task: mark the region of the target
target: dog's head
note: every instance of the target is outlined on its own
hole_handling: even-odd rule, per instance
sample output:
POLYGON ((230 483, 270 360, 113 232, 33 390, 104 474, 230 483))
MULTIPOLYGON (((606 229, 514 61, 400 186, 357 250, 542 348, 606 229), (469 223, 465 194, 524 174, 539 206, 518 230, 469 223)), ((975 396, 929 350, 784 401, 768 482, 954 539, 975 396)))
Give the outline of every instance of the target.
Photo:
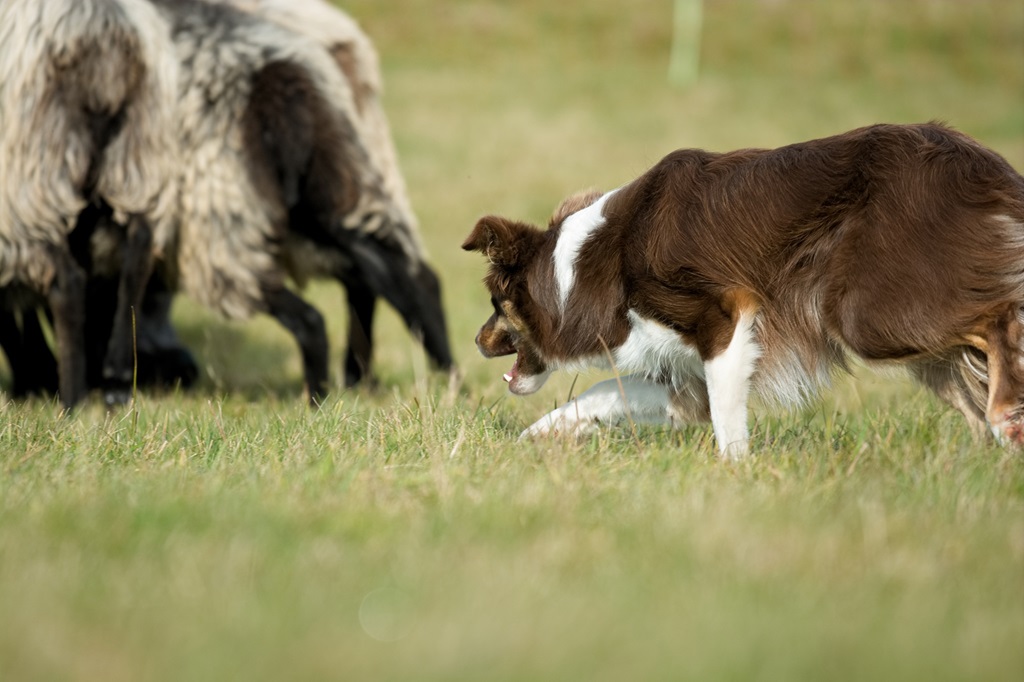
POLYGON ((476 338, 478 349, 487 358, 516 355, 512 368, 503 376, 513 394, 524 395, 537 391, 551 374, 540 346, 548 317, 543 300, 549 287, 544 285, 542 266, 547 259, 538 258, 549 238, 548 234, 530 225, 494 216, 487 216, 480 219, 462 246, 464 250, 481 252, 489 259, 490 267, 484 281, 491 294, 493 313, 481 328, 476 338))
POLYGON ((482 252, 491 264, 484 281, 490 292, 493 313, 480 330, 476 338, 477 347, 486 358, 517 355, 512 368, 504 377, 513 393, 523 395, 535 392, 543 385, 553 368, 553 363, 566 361, 566 356, 558 333, 560 319, 553 260, 554 249, 562 223, 570 215, 592 204, 601 196, 599 192, 587 191, 570 196, 556 209, 546 231, 527 224, 495 216, 481 218, 461 247, 466 250, 482 252))

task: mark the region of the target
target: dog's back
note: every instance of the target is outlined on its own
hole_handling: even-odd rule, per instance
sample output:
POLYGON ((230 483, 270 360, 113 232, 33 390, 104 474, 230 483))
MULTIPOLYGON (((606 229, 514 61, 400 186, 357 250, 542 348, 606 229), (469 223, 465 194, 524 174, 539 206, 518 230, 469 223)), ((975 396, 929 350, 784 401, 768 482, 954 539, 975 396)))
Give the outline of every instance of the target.
POLYGON ((894 360, 935 354, 979 335, 996 310, 1024 302, 1024 181, 1002 158, 963 135, 935 123, 912 126, 877 125, 833 137, 770 150, 743 150, 722 155, 689 150, 673 153, 613 199, 608 213, 626 209, 644 248, 626 251, 641 289, 674 294, 646 296, 653 316, 672 319, 683 311, 715 305, 727 292, 740 290, 751 296, 758 308, 759 340, 764 350, 759 375, 785 402, 794 395, 793 382, 806 386, 826 380, 830 367, 843 364, 845 348, 868 360, 894 360))
MULTIPOLYGON (((966 416, 976 431, 989 426, 1003 438, 1024 443, 1024 324, 1024 179, 1000 157, 967 137, 938 124, 874 126, 773 150, 742 150, 721 155, 693 149, 676 151, 620 190, 568 202, 574 213, 559 210, 548 233, 492 216, 480 220, 463 248, 484 251, 493 264, 486 282, 499 303, 479 338, 486 355, 508 352, 489 343, 485 330, 504 330, 517 354, 509 389, 522 393, 537 389, 551 369, 611 359, 621 371, 638 373, 630 385, 648 402, 630 404, 645 415, 673 421, 683 414, 711 419, 723 453, 747 450, 746 403, 749 389, 787 404, 813 393, 850 354, 868 360, 897 362, 966 416), (535 286, 552 278, 555 286, 535 286)), ((560 408, 529 430, 533 433, 615 417, 621 405, 600 385, 584 396, 593 405, 572 417, 573 407, 560 408)))
POLYGON ((869 130, 865 145, 868 157, 862 166, 870 170, 860 202, 847 213, 840 226, 841 234, 823 269, 823 304, 828 324, 857 354, 870 359, 893 359, 926 353, 964 341, 964 333, 974 333, 997 306, 1019 304, 1024 298, 1024 181, 1002 158, 961 135, 937 126, 917 126, 910 128, 887 127, 869 130))

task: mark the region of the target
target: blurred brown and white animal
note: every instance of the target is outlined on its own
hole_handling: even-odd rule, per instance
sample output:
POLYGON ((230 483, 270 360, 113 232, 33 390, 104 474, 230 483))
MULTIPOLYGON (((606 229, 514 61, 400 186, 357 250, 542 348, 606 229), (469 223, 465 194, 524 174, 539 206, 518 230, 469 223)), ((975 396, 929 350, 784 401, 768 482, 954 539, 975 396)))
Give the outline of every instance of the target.
POLYGON ((506 379, 513 394, 537 391, 554 368, 609 365, 627 376, 602 382, 533 424, 523 435, 558 432, 583 433, 601 424, 625 420, 673 424, 711 420, 720 453, 736 457, 748 452, 747 405, 751 392, 784 405, 798 402, 828 382, 835 368, 845 368, 848 356, 899 365, 963 414, 976 432, 988 426, 1002 442, 1024 443, 1024 178, 1001 157, 965 135, 940 125, 875 125, 834 136, 770 150, 750 149, 721 154, 697 150, 674 151, 636 180, 614 191, 573 196, 558 208, 546 231, 499 217, 482 217, 462 247, 485 254, 491 264, 485 281, 495 310, 476 338, 484 356, 517 355, 506 379))

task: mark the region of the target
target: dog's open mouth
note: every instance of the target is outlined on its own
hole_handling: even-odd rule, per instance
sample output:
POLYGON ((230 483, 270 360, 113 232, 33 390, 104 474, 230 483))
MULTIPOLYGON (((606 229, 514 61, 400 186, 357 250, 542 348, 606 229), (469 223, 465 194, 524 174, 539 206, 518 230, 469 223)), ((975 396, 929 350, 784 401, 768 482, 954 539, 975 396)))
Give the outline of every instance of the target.
POLYGON ((528 344, 515 350, 515 360, 510 370, 502 376, 507 385, 510 392, 517 395, 526 395, 536 392, 546 381, 550 373, 547 369, 545 363, 528 344))
POLYGON ((522 355, 521 351, 517 351, 516 358, 509 372, 503 375, 504 382, 511 384, 519 375, 519 368, 522 355))

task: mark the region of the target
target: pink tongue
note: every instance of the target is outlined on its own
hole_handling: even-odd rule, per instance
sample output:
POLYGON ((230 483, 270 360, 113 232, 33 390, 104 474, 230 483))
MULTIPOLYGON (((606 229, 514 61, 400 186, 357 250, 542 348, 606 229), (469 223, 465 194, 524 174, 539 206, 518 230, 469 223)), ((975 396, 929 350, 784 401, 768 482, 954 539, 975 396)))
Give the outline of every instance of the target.
POLYGON ((502 377, 506 383, 510 383, 518 374, 518 368, 519 358, 518 353, 516 359, 512 367, 509 372, 502 377))

